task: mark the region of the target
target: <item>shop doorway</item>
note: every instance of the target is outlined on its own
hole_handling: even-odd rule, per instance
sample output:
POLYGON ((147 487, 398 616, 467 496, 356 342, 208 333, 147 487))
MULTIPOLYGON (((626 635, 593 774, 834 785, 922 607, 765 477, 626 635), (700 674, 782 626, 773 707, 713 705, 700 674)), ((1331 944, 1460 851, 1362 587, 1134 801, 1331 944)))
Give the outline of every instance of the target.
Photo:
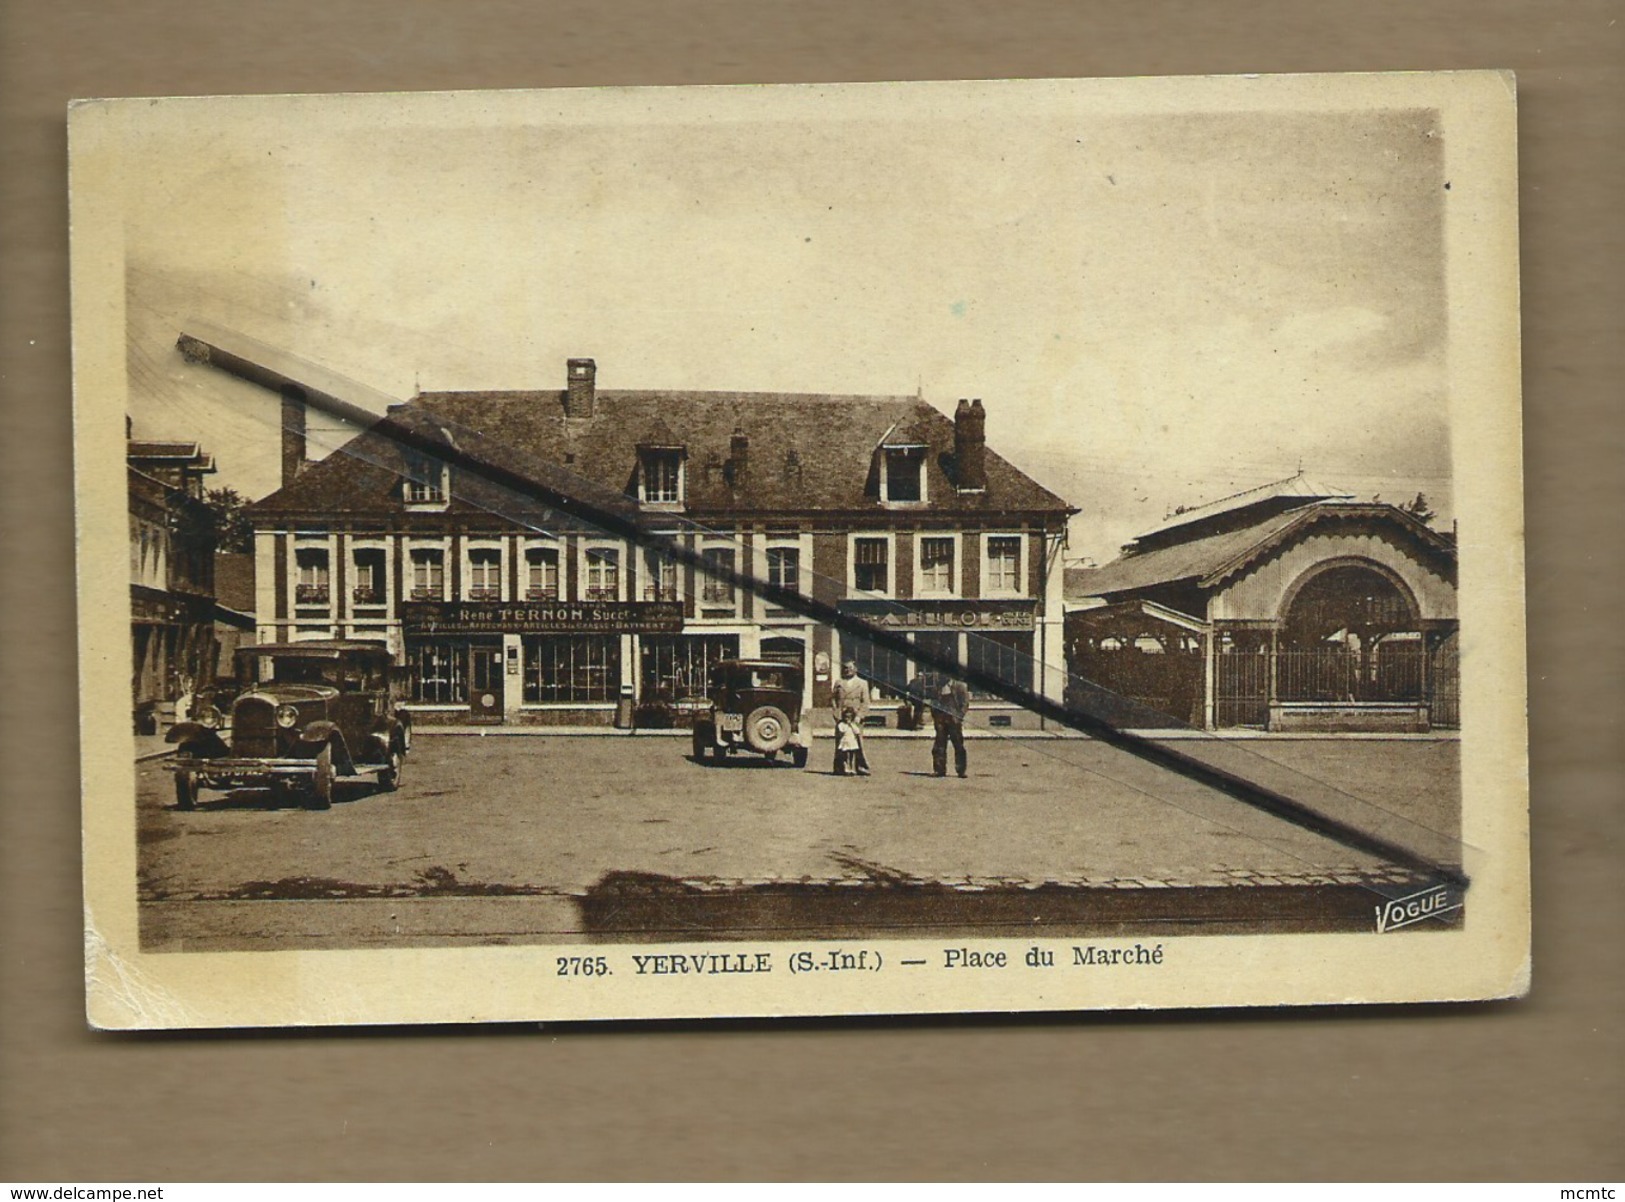
POLYGON ((502 723, 504 711, 504 669, 502 647, 497 643, 476 643, 469 647, 469 704, 471 717, 476 723, 502 723))

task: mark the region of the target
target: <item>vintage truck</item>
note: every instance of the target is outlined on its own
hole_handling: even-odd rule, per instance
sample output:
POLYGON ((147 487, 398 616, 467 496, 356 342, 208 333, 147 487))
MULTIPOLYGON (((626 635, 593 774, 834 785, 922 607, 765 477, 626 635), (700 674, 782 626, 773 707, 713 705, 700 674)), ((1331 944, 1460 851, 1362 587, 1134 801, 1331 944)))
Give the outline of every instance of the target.
POLYGON ((702 762, 709 756, 714 762, 741 751, 749 751, 774 759, 787 750, 794 767, 804 768, 809 754, 808 734, 802 730, 803 671, 798 665, 776 660, 730 659, 718 662, 711 668, 705 707, 695 716, 692 734, 693 758, 702 762))
POLYGON ((331 640, 245 646, 235 656, 238 690, 228 715, 208 704, 168 731, 166 741, 179 745, 172 765, 178 809, 193 810, 203 788, 269 787, 275 800, 297 793, 308 809, 330 808, 336 778, 374 774, 383 791, 398 789, 411 739, 411 719, 402 704, 405 679, 386 647, 372 642, 331 640))

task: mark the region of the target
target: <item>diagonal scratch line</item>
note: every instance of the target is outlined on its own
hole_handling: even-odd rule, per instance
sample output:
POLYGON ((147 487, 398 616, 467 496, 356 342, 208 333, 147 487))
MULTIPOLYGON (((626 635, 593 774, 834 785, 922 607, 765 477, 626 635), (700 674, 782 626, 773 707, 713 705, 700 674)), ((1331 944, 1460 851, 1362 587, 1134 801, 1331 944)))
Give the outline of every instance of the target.
MULTIPOLYGON (((1461 868, 1437 862, 1410 849, 1319 812, 1296 799, 1123 728, 1104 715, 1057 701, 960 660, 934 646, 911 643, 907 638, 796 590, 776 585, 738 568, 711 560, 656 527, 671 527, 671 514, 646 515, 624 495, 559 465, 499 448, 524 466, 514 466, 416 429, 393 414, 379 415, 342 399, 312 390, 304 394, 305 403, 339 420, 523 496, 531 498, 762 599, 766 604, 786 609, 961 680, 978 689, 1326 837, 1463 887, 1470 883, 1461 868)), ((414 415, 443 429, 459 424, 420 405, 414 415)), ((468 442, 486 443, 491 440, 470 430, 468 442)))

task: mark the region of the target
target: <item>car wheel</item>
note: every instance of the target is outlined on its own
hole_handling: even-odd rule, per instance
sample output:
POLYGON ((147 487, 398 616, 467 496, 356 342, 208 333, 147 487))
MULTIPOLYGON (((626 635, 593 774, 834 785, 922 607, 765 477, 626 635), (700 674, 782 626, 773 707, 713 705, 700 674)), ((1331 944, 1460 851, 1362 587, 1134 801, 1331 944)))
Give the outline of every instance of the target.
POLYGON ((196 773, 190 770, 179 770, 174 773, 177 808, 184 811, 190 811, 194 809, 198 798, 199 790, 196 773))
POLYGON ((697 723, 692 729, 692 750, 693 758, 697 761, 702 761, 713 744, 708 727, 697 723))
POLYGON ((334 779, 331 746, 324 746, 316 758, 308 804, 308 808, 316 810, 326 810, 331 808, 334 779))
POLYGON ((404 752, 399 749, 392 749, 389 755, 388 766, 378 772, 378 783, 382 790, 392 792, 399 788, 404 765, 404 752))
POLYGON ((759 706, 749 714, 744 725, 746 737, 752 748, 762 753, 773 753, 782 749, 787 743, 792 729, 787 715, 776 706, 759 706))
POLYGON ((795 768, 800 769, 804 769, 808 763, 809 757, 809 749, 804 746, 798 746, 792 750, 792 763, 795 768))

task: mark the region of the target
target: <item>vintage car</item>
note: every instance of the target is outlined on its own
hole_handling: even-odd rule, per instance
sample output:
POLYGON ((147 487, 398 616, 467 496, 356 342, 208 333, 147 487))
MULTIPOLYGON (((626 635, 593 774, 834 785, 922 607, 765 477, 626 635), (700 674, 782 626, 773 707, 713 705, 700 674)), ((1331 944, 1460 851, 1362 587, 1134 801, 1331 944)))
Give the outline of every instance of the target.
POLYGON ((237 652, 238 689, 228 716, 213 706, 200 706, 189 721, 175 724, 165 738, 179 747, 172 763, 179 809, 193 810, 202 788, 267 787, 279 798, 297 790, 308 808, 325 809, 331 805, 335 778, 374 773, 382 790, 398 789, 411 738, 410 716, 401 706, 405 680, 387 649, 377 643, 335 640, 247 646, 237 652))
POLYGON ((717 662, 710 670, 707 704, 694 718, 691 747, 697 761, 708 755, 715 761, 745 749, 773 759, 787 749, 795 767, 805 767, 808 757, 807 737, 801 729, 803 673, 799 665, 773 660, 730 659, 717 662))

